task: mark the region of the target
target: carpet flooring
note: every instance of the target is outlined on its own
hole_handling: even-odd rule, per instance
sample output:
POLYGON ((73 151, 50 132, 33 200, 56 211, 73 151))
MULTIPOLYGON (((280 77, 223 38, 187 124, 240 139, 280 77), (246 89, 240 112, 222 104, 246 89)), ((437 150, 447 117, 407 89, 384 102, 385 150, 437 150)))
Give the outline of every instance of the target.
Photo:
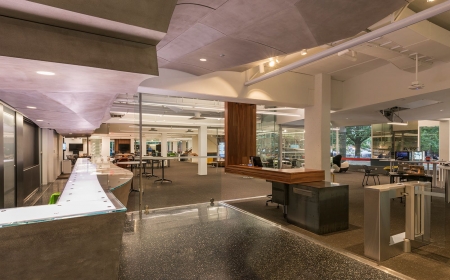
MULTIPOLYGON (((143 178, 143 185, 144 192, 143 197, 143 205, 148 205, 149 209, 162 208, 181 205, 185 205, 208 202, 213 198, 217 201, 244 198, 267 195, 271 193, 271 184, 261 179, 244 177, 239 175, 230 174, 226 174, 223 168, 208 167, 208 174, 204 176, 197 175, 197 164, 188 162, 180 162, 173 160, 170 167, 164 168, 165 178, 172 180, 172 183, 167 183, 153 182, 162 176, 162 168, 154 168, 154 174, 160 177, 143 178)), ((128 211, 135 211, 139 209, 139 192, 131 192, 127 206, 128 211)), ((139 180, 139 176, 134 176, 134 188, 138 190, 139 180)), ((146 172, 152 172, 147 169, 146 172)))

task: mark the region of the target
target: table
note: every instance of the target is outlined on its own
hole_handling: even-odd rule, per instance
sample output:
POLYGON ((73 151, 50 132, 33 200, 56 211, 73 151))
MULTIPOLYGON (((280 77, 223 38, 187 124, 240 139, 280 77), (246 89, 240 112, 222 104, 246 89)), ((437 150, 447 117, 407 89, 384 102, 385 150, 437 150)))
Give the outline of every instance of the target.
MULTIPOLYGON (((401 174, 395 173, 397 174, 390 174, 390 184, 394 184, 395 182, 395 178, 397 177, 401 179, 406 179, 412 181, 423 181, 419 179, 424 179, 428 182, 432 183, 432 176, 427 175, 423 174, 411 174, 405 173, 401 174)), ((430 186, 433 187, 433 185, 430 186)))
POLYGON ((433 167, 432 176, 432 187, 437 187, 437 165, 442 163, 445 161, 406 161, 398 160, 388 159, 386 160, 380 160, 381 163, 381 161, 390 163, 390 171, 393 172, 393 166, 394 162, 398 162, 414 164, 427 164, 427 174, 430 175, 430 171, 429 166, 431 163, 433 167))
MULTIPOLYGON (((140 163, 140 161, 121 161, 123 162, 118 162, 115 164, 120 165, 130 165, 131 167, 131 172, 133 172, 133 166, 135 165, 139 165, 140 163)), ((134 185, 131 185, 130 192, 139 192, 139 190, 134 189, 133 186, 134 185)))
MULTIPOLYGON (((146 156, 142 156, 142 160, 152 160, 152 174, 148 177, 158 177, 153 174, 153 161, 161 161, 162 163, 162 176, 161 178, 154 181, 155 183, 157 182, 161 182, 161 183, 165 182, 169 182, 172 183, 172 181, 168 179, 165 178, 164 169, 164 162, 165 160, 169 160, 176 159, 176 157, 158 157, 146 156)), ((168 166, 170 166, 169 162, 168 161, 168 166)), ((140 159, 138 156, 137 159, 140 159)))
MULTIPOLYGON (((167 159, 157 159, 162 161, 162 176, 161 178, 154 181, 155 183, 157 182, 161 182, 161 183, 165 182, 169 182, 172 183, 172 181, 168 179, 165 178, 164 173, 164 160, 169 160, 167 159)), ((152 163, 152 167, 153 169, 153 165, 152 163)))

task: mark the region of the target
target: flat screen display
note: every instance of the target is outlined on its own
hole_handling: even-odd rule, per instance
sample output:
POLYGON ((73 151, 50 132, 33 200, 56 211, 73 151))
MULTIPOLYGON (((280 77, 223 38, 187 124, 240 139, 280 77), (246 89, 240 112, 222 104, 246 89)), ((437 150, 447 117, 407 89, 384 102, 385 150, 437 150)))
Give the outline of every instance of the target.
POLYGON ((396 153, 396 159, 399 160, 405 160, 405 161, 409 160, 409 152, 407 151, 399 151, 397 152, 396 153))
POLYGON ((419 161, 423 160, 423 152, 414 152, 414 160, 419 161))
POLYGON ((66 143, 63 143, 62 146, 63 151, 66 151, 66 143))
POLYGON ((69 151, 83 151, 83 144, 81 143, 69 143, 69 151))
POLYGON ((220 142, 218 147, 219 153, 219 157, 224 158, 225 156, 225 144, 224 142, 220 142))

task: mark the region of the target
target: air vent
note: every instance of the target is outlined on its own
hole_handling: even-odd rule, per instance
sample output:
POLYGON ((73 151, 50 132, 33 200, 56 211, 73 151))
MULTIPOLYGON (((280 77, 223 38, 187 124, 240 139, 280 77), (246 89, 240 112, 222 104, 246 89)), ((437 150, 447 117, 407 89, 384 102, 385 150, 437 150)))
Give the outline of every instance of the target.
POLYGON ((110 113, 110 117, 113 118, 121 118, 125 116, 125 114, 122 114, 110 113))
POLYGON ((192 120, 201 120, 206 119, 205 117, 201 117, 201 114, 198 112, 196 112, 194 116, 194 117, 189 118, 192 120))

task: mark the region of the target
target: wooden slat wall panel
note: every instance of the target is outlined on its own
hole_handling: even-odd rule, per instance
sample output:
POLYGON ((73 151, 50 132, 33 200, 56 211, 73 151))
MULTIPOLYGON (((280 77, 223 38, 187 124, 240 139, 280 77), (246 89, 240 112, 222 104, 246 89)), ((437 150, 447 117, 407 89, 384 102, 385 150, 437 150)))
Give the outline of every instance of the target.
POLYGON ((250 156, 256 155, 256 105, 250 104, 235 103, 231 102, 225 102, 225 166, 248 163, 250 156))

